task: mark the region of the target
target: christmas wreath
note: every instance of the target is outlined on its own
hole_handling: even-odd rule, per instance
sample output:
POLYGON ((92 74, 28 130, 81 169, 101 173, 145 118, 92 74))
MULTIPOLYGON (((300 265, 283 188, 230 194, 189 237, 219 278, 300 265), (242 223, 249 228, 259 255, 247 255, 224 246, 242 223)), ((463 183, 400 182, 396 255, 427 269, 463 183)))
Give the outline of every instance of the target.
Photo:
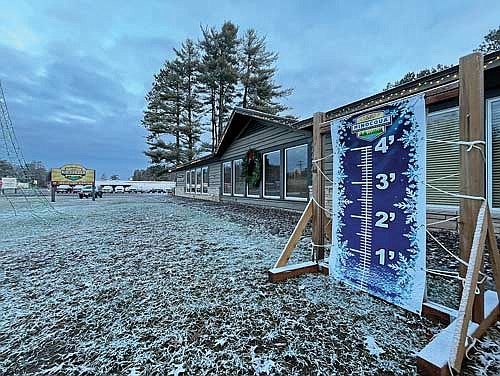
POLYGON ((257 150, 253 149, 249 149, 245 155, 243 159, 242 170, 242 176, 246 178, 248 185, 254 187, 258 187, 260 183, 261 177, 262 162, 261 155, 257 150))

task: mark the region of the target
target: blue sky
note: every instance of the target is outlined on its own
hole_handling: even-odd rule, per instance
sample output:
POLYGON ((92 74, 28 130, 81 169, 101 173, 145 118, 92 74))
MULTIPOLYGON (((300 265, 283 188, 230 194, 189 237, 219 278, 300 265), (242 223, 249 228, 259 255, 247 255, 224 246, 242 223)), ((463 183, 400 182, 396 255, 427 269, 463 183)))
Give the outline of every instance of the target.
POLYGON ((456 64, 459 57, 470 52, 481 42, 483 35, 500 24, 500 6, 498 1, 381 1, 148 1, 0 1, 0 79, 3 84, 12 118, 27 160, 42 160, 49 168, 76 162, 97 170, 97 174, 119 174, 121 178, 128 178, 134 169, 147 167, 148 160, 143 154, 146 132, 139 126, 145 104, 144 96, 151 86, 153 77, 165 59, 172 56, 172 49, 186 38, 199 38, 200 25, 219 25, 230 19, 242 29, 253 28, 267 37, 269 48, 280 53, 278 83, 294 89, 294 94, 286 101, 295 116, 308 117, 317 111, 324 111, 380 91, 388 81, 396 80, 406 72, 438 64, 456 64))

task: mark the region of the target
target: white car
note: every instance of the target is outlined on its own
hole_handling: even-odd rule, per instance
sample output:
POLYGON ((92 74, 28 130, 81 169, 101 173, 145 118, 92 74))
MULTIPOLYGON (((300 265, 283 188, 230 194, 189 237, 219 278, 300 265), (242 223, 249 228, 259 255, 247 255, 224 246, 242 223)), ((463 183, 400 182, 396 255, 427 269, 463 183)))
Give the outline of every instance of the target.
POLYGON ((125 191, 123 186, 116 186, 115 189, 115 193, 124 193, 124 191, 125 191))
POLYGON ((101 191, 104 193, 111 193, 113 192, 113 188, 110 186, 104 186, 101 191))

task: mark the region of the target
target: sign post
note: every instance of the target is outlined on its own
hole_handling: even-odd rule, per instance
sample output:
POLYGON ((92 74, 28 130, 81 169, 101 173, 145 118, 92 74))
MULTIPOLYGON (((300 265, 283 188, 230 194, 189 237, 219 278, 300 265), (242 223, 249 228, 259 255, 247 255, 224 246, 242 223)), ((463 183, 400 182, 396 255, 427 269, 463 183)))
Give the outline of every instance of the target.
POLYGON ((58 168, 51 169, 50 177, 52 190, 51 194, 51 198, 52 202, 55 202, 55 191, 58 185, 62 184, 73 185, 77 184, 86 185, 92 185, 92 197, 95 201, 95 170, 86 168, 80 165, 76 164, 69 164, 58 168))

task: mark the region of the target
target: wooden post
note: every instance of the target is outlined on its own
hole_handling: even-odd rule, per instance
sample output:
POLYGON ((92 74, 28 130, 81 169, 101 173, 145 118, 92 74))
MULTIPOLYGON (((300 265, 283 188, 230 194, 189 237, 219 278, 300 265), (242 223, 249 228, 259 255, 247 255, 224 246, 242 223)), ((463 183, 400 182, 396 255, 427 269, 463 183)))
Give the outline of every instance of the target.
MULTIPOLYGON (((450 365, 458 372, 460 372, 462 363, 466 350, 466 341, 469 330, 469 322, 474 313, 477 302, 475 302, 475 291, 478 286, 477 283, 479 275, 479 271, 483 263, 483 255, 488 228, 489 220, 488 204, 485 200, 480 208, 477 218, 476 225, 473 235, 473 240, 470 252, 470 259, 467 259, 469 266, 467 270, 463 291, 457 318, 455 322, 453 345, 450 354, 450 365)), ((484 319, 484 305, 481 310, 483 314, 482 322, 484 319)))
MULTIPOLYGON (((484 117, 484 80, 483 57, 481 53, 474 53, 460 58, 459 67, 460 141, 485 141, 484 117)), ((460 177, 461 175, 460 194, 467 195, 485 197, 485 162, 482 153, 475 148, 467 152, 468 146, 461 145, 460 150, 461 166, 460 177)), ((460 238, 460 259, 469 260, 477 216, 482 202, 479 200, 461 199, 460 206, 459 234, 460 238)), ((472 317, 473 322, 480 323, 484 318, 484 290, 481 284, 481 293, 476 295, 472 317)), ((460 264, 460 277, 466 277, 466 267, 460 264)), ((485 152, 484 145, 477 145, 485 152)))
POLYGON ((56 185, 52 184, 51 185, 51 202, 55 202, 56 196, 56 185))
MULTIPOLYGON (((312 240, 315 245, 319 245, 314 249, 313 256, 313 261, 319 261, 324 259, 324 247, 323 249, 325 235, 324 230, 324 220, 323 209, 317 205, 325 206, 324 189, 324 179, 314 162, 312 165, 312 192, 314 200, 319 204, 313 205, 312 230, 312 240)), ((313 160, 318 160, 324 157, 322 136, 320 127, 324 121, 325 117, 324 113, 319 112, 314 114, 313 119, 313 151, 312 156, 313 160)), ((318 164, 319 168, 324 169, 324 162, 322 159, 318 164)))

